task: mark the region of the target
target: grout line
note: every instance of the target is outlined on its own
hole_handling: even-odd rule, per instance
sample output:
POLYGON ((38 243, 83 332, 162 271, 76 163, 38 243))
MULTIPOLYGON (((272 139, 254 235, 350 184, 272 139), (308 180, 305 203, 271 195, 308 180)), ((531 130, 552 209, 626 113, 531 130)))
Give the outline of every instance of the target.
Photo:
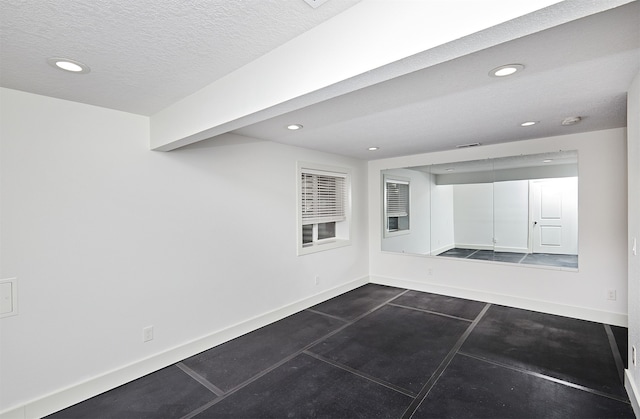
POLYGON ((425 384, 414 401, 407 408, 402 415, 402 419, 407 419, 412 418, 415 413, 426 398, 454 357, 484 315, 491 306, 491 304, 486 304, 482 310, 461 336, 425 384))
POLYGON ((607 324, 603 324, 606 333, 608 338, 614 359, 618 372, 621 382, 624 383, 624 363, 621 357, 620 351, 610 326, 607 324))
POLYGON ((472 320, 455 316, 429 310, 412 307, 394 303, 389 303, 390 306, 393 306, 406 309, 418 311, 426 313, 440 316, 463 321, 470 323, 474 321, 472 320))
POLYGON ((417 394, 410 391, 394 384, 385 381, 365 373, 352 368, 348 366, 307 350, 302 353, 323 362, 346 371, 363 378, 373 382, 405 395, 412 398, 416 398, 417 394))
POLYGON ((550 381, 559 384, 576 389, 625 403, 630 404, 629 400, 623 397, 593 389, 577 384, 540 373, 512 366, 464 352, 459 352, 460 355, 475 359, 484 362, 525 374, 550 381))
POLYGON ((476 249, 475 251, 465 257, 465 259, 467 259, 471 257, 472 255, 476 254, 479 250, 480 249, 476 249))
POLYGON ((320 315, 334 319, 339 320, 343 322, 349 322, 349 320, 333 315, 321 312, 321 311, 316 310, 309 308, 308 308, 304 310, 306 311, 320 315))
POLYGON ((291 354, 245 381, 232 388, 222 395, 210 402, 198 408, 184 416, 180 419, 189 419, 227 398, 229 396, 249 385, 270 372, 303 353, 312 347, 326 339, 338 333, 363 318, 379 309, 408 292, 410 290, 406 289, 405 290, 368 311, 325 335, 308 344, 301 349, 291 354))
POLYGON ((217 396, 222 396, 224 393, 224 391, 190 368, 182 362, 175 363, 175 365, 192 378, 196 381, 201 384, 217 396))
POLYGON ((194 410, 181 418, 179 419, 188 419, 192 418, 201 413, 205 411, 209 408, 214 405, 219 401, 221 400, 221 398, 217 398, 212 401, 211 401, 200 407, 194 410))

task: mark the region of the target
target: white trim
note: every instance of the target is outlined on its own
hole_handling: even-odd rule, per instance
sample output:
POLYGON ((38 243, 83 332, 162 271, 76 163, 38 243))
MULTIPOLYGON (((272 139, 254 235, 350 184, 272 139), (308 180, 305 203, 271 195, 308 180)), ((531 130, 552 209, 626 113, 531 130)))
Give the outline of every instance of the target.
POLYGON ((640 418, 640 393, 634 383, 633 379, 630 374, 628 368, 625 372, 625 388, 627 392, 633 410, 636 417, 640 418))
POLYGON ((352 188, 351 184, 352 172, 350 168, 319 164, 301 161, 296 162, 296 221, 297 225, 296 254, 300 256, 347 246, 351 245, 352 225, 352 188), (346 199, 345 206, 345 220, 336 222, 336 237, 322 241, 317 241, 305 244, 302 243, 302 236, 303 224, 301 202, 301 175, 303 171, 307 173, 321 174, 345 178, 346 199))
POLYGON ((535 300, 503 294, 491 293, 479 290, 453 287, 425 282, 419 282, 397 278, 374 276, 370 276, 370 283, 392 286, 424 292, 428 292, 502 305, 534 311, 614 325, 627 327, 628 318, 626 314, 602 311, 544 301, 535 300))
POLYGON ((456 248, 456 245, 454 244, 449 244, 436 249, 432 249, 431 252, 432 253, 428 256, 435 256, 439 255, 439 254, 455 248, 456 248))
POLYGON ((382 229, 384 238, 388 238, 403 235, 411 234, 411 202, 412 198, 411 187, 411 179, 406 177, 389 174, 382 174, 382 201, 383 225, 382 229), (408 200, 407 204, 408 206, 406 216, 409 220, 409 225, 407 229, 397 230, 388 230, 388 218, 395 215, 389 216, 387 213, 388 197, 387 183, 393 183, 407 185, 408 187, 408 200))
POLYGON ((330 289, 236 324, 138 361, 51 393, 26 403, 21 406, 15 406, 0 413, 0 419, 23 419, 40 418, 107 391, 148 374, 181 361, 189 357, 296 313, 305 309, 368 283, 368 276, 364 276, 334 288, 330 289))
POLYGON ((351 240, 339 239, 328 239, 320 241, 303 245, 303 247, 298 249, 297 255, 300 256, 338 248, 348 246, 351 244, 351 240))
POLYGON ((523 253, 529 253, 528 248, 514 247, 509 247, 505 246, 505 247, 495 245, 494 250, 497 252, 502 252, 523 253))
POLYGON ((478 250, 494 250, 494 246, 490 244, 487 245, 481 244, 457 243, 456 243, 454 247, 457 248, 467 249, 478 250))

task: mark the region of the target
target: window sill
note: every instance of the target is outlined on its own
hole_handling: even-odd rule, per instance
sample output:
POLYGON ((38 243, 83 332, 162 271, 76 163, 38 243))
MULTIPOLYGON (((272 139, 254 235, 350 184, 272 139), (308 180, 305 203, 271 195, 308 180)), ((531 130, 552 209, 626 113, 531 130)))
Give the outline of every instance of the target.
POLYGON ((351 241, 344 239, 328 239, 330 240, 303 245, 303 247, 299 247, 297 252, 298 256, 324 251, 347 246, 351 245, 351 241))
POLYGON ((386 238, 410 234, 410 230, 398 230, 394 231, 384 231, 384 237, 386 238))

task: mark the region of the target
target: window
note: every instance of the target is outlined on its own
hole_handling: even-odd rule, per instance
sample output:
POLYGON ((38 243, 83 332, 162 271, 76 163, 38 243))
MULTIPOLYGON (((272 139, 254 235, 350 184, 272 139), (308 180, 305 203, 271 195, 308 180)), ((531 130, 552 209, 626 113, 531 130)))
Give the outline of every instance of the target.
POLYGON ((298 255, 310 253, 342 246, 349 244, 350 192, 350 177, 349 170, 308 164, 298 164, 298 179, 299 183, 298 192, 298 244, 298 255))
POLYGON ((408 179, 390 178, 384 177, 384 227, 385 236, 391 236, 399 234, 405 234, 409 232, 410 202, 410 184, 408 179))

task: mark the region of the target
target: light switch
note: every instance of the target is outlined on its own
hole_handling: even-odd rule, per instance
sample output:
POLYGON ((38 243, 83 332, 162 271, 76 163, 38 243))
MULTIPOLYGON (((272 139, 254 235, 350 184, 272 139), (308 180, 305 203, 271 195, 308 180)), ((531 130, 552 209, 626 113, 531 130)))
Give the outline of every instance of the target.
POLYGON ((13 286, 12 282, 4 282, 0 284, 0 315, 11 313, 13 310, 13 286))

